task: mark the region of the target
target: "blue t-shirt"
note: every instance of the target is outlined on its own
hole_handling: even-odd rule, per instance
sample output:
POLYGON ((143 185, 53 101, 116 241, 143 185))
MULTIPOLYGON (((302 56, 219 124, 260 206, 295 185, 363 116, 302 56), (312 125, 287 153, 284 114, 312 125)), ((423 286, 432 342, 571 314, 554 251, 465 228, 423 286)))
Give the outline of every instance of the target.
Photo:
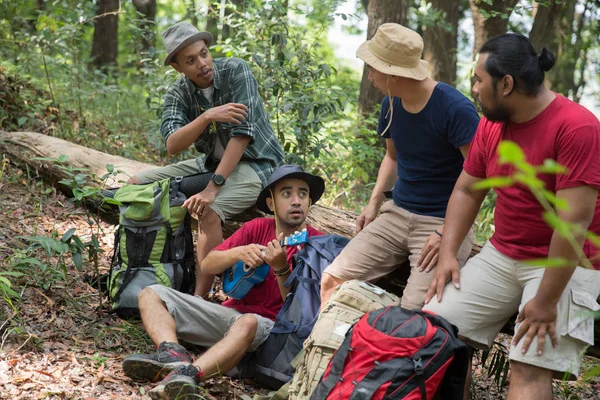
MULTIPOLYGON (((393 140, 396 150, 398 178, 393 189, 393 199, 396 205, 417 214, 444 218, 449 198, 457 179, 461 172, 464 159, 459 147, 470 143, 476 131, 479 117, 472 102, 456 89, 444 83, 438 83, 425 107, 417 114, 410 113, 405 110, 399 98, 394 98, 392 124, 383 137, 393 140)), ((389 97, 385 97, 382 103, 379 121, 378 134, 382 134, 389 122, 389 97)))

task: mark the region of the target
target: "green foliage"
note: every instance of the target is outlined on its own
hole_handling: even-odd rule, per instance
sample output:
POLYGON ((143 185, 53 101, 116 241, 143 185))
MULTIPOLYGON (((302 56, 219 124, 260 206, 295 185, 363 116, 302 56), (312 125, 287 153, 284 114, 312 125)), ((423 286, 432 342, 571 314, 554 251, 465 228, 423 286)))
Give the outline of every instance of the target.
POLYGON ((10 307, 15 311, 15 307, 12 300, 20 298, 20 296, 13 288, 10 279, 18 278, 23 276, 24 274, 19 272, 13 271, 0 271, 0 292, 3 298, 10 307))
MULTIPOLYGON (((570 208, 565 200, 557 198, 556 194, 546 189, 545 184, 537 175, 541 173, 550 174, 561 174, 567 172, 566 168, 560 165, 553 160, 548 159, 540 166, 536 166, 527 162, 523 151, 515 142, 504 140, 498 147, 498 162, 502 164, 509 164, 513 167, 514 171, 510 176, 490 177, 474 184, 472 189, 479 190, 512 186, 519 184, 528 188, 540 204, 544 210, 542 217, 551 228, 567 239, 572 247, 576 252, 580 261, 586 266, 591 267, 591 263, 585 256, 582 249, 577 240, 577 236, 585 236, 591 239, 595 245, 600 245, 600 239, 592 232, 584 231, 579 224, 572 223, 564 220, 559 216, 558 211, 566 211, 570 208)), ((529 264, 533 266, 560 267, 567 265, 567 260, 557 258, 557 259, 539 260, 530 260, 529 264)))
POLYGON ((494 214, 496 202, 496 193, 492 191, 489 191, 481 206, 475 222, 474 232, 475 230, 475 243, 482 246, 493 235, 495 227, 494 224, 494 214))
POLYGON ((508 348, 503 344, 497 341, 492 344, 492 348, 488 351, 482 351, 481 357, 482 367, 487 369, 487 373, 488 377, 492 377, 498 388, 501 389, 506 385, 510 365, 508 348), (487 366, 486 364, 489 359, 489 363, 487 366))
POLYGON ((337 69, 327 58, 332 59, 327 44, 327 30, 332 20, 329 12, 292 6, 290 13, 280 2, 245 1, 243 11, 231 13, 225 22, 232 28, 234 35, 215 47, 216 51, 225 55, 243 58, 249 62, 259 83, 259 90, 264 100, 276 133, 285 150, 289 155, 289 161, 307 165, 313 160, 318 158, 324 146, 321 133, 326 123, 341 119, 347 98, 346 91, 337 84, 337 69), (292 17, 305 19, 305 25, 292 24, 292 17))

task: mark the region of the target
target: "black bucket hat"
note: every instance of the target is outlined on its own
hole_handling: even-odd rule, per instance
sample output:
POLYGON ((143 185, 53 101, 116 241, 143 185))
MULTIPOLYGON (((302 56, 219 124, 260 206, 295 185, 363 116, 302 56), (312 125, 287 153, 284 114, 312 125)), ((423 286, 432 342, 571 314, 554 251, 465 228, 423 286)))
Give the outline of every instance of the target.
POLYGON ((267 214, 273 214, 266 204, 266 199, 270 197, 270 189, 280 181, 284 179, 299 179, 305 181, 309 186, 310 194, 309 194, 312 204, 316 203, 321 197, 324 192, 325 186, 324 180, 320 177, 306 172, 298 165, 285 164, 275 170, 268 180, 267 184, 258 197, 256 204, 257 208, 267 214))

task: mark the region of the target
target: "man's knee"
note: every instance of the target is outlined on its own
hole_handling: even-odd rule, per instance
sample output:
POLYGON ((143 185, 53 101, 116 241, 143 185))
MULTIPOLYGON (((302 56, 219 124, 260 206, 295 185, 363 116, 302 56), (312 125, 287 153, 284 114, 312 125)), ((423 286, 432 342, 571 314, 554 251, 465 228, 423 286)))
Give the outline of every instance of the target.
POLYGON ((258 320, 255 315, 247 314, 240 317, 233 325, 231 329, 242 336, 248 341, 248 346, 252 343, 256 334, 258 327, 258 320))
POLYGON ((427 289, 422 287, 417 287, 411 286, 410 281, 409 281, 406 286, 401 299, 401 307, 410 310, 421 310, 425 304, 425 298, 427 293, 427 289))
POLYGON ((222 230, 221 220, 220 216, 213 210, 209 208, 207 212, 204 217, 199 220, 199 233, 201 232, 218 230, 222 230))
POLYGON ((140 184, 142 183, 140 179, 136 176, 133 176, 129 178, 126 183, 129 184, 140 184))
POLYGON ((510 365, 511 371, 511 382, 518 384, 522 382, 529 382, 529 383, 546 381, 550 382, 552 381, 553 371, 548 369, 512 360, 510 365))
POLYGON ((144 287, 146 288, 142 289, 138 295, 138 305, 140 309, 155 307, 159 305, 165 307, 165 304, 155 291, 149 287, 144 287))

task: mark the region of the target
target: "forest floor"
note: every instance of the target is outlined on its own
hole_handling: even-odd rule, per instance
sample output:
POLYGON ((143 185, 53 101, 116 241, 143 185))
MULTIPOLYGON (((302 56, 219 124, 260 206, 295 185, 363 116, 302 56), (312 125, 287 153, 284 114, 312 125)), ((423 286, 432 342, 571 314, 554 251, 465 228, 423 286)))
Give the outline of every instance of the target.
MULTIPOLYGON (((4 271, 23 272, 21 277, 6 276, 12 283, 12 289, 20 294, 20 299, 13 299, 12 304, 0 298, 0 399, 143 399, 152 385, 133 382, 122 373, 121 364, 123 357, 134 352, 152 352, 154 348, 139 322, 124 321, 107 312, 107 299, 99 297, 98 292, 85 282, 84 274, 94 275, 93 267, 85 263, 82 272, 75 269, 69 257, 65 270, 61 270, 61 260, 53 256, 48 257, 43 249, 31 250, 29 237, 43 236, 59 238, 72 227, 83 240, 89 240, 91 231, 97 232, 100 246, 105 252, 99 256, 100 272, 107 272, 115 227, 103 222, 90 224, 89 212, 76 206, 54 188, 36 177, 34 172, 21 169, 9 160, 3 172, 0 164, 0 277, 4 271)), ((267 392, 252 386, 252 382, 242 382, 219 376, 204 383, 203 399, 239 399, 242 394, 249 395, 267 392)), ((555 399, 600 399, 600 378, 585 381, 581 379, 572 383, 555 382, 555 399)), ((479 400, 506 398, 506 389, 499 390, 478 358, 473 361, 474 373, 471 398, 479 400)), ((584 370, 592 368, 599 360, 585 357, 584 370)))

